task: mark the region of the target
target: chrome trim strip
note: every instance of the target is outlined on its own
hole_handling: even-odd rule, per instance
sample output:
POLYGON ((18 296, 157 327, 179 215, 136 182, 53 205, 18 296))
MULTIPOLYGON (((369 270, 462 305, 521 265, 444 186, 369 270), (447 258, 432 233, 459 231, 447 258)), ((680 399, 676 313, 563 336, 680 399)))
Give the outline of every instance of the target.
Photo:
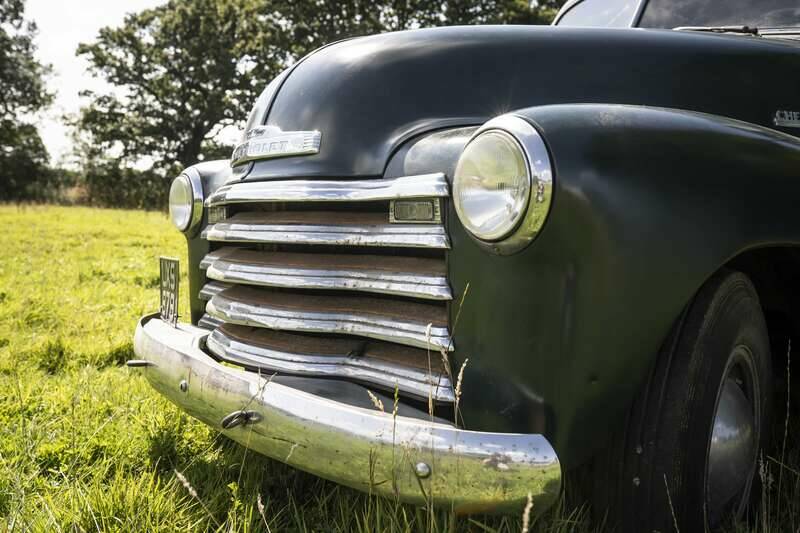
POLYGON ((248 224, 226 221, 209 226, 202 232, 202 238, 210 241, 291 244, 345 245, 360 246, 387 246, 423 248, 450 249, 450 242, 443 226, 427 226, 412 224, 356 225, 255 224, 248 224))
POLYGON ((225 257, 229 254, 234 253, 238 251, 244 249, 236 246, 226 246, 226 247, 211 251, 204 256, 201 260, 198 267, 202 270, 206 270, 214 261, 221 259, 225 257))
POLYGON ((457 512, 521 511, 530 498, 533 513, 544 512, 558 499, 561 487, 561 468, 556 453, 545 437, 539 434, 490 433, 464 430, 451 425, 352 406, 303 392, 252 373, 220 365, 199 348, 209 332, 183 323, 175 328, 153 316, 143 318, 138 324, 134 340, 134 350, 138 357, 153 362, 154 366, 138 369, 154 388, 186 412, 255 451, 327 479, 364 491, 418 505, 426 505, 429 501, 457 512), (220 424, 226 415, 244 409, 253 412, 255 423, 224 430, 220 424))
POLYGON ((197 297, 202 300, 210 300, 213 296, 226 289, 232 286, 231 284, 227 283, 222 283, 214 281, 205 284, 201 289, 197 297))
POLYGON ((221 258, 222 255, 216 250, 208 253, 202 258, 199 264, 199 270, 205 270, 215 261, 221 258))
POLYGON ((224 323, 223 321, 211 316, 206 313, 202 315, 198 322, 198 326, 210 330, 215 329, 223 325, 224 323))
POLYGON ((795 26, 793 27, 759 27, 758 30, 759 35, 766 37, 791 36, 796 37, 800 37, 800 26, 795 26))
POLYGON ((244 263, 222 257, 209 261, 206 277, 223 282, 289 288, 351 290, 366 292, 388 294, 436 300, 452 300, 452 293, 445 275, 427 275, 403 272, 390 272, 379 270, 329 269, 272 266, 244 263))
POLYGON ((226 185, 216 190, 206 201, 206 206, 253 202, 325 202, 370 201, 433 197, 447 197, 449 193, 448 183, 443 173, 430 174, 381 179, 357 180, 296 180, 245 182, 226 185))
POLYGON ((206 348, 225 361, 245 366, 286 372, 297 375, 337 377, 357 381, 377 384, 389 390, 394 390, 395 386, 401 391, 411 393, 426 400, 430 395, 434 400, 444 402, 454 402, 455 398, 451 382, 446 375, 433 376, 424 371, 411 367, 398 365, 374 359, 349 356, 311 355, 279 351, 244 343, 229 337, 219 330, 214 330, 207 339, 206 348))
POLYGON ((231 299, 222 291, 215 296, 206 304, 206 313, 223 321, 241 325, 291 331, 355 335, 367 337, 425 349, 444 349, 455 350, 447 327, 431 327, 429 338, 427 332, 427 324, 417 323, 348 312, 322 312, 310 310, 290 310, 265 303, 253 304, 231 299))

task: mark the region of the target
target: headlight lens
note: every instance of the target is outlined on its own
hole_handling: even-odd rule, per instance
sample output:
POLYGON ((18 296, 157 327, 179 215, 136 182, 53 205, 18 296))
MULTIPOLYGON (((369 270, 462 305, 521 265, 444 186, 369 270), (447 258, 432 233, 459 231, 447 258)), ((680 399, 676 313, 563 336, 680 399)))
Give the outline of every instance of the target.
POLYGON ((193 220, 194 200, 194 196, 191 182, 186 175, 182 175, 173 180, 171 185, 169 195, 169 213, 172 222, 178 230, 185 231, 189 228, 193 220))
POLYGON ((527 161, 521 145, 509 134, 499 129, 490 129, 475 137, 465 148, 458 162, 453 182, 455 208, 463 225, 476 237, 485 241, 496 241, 512 233, 524 215, 529 201, 531 185, 531 178, 527 161))

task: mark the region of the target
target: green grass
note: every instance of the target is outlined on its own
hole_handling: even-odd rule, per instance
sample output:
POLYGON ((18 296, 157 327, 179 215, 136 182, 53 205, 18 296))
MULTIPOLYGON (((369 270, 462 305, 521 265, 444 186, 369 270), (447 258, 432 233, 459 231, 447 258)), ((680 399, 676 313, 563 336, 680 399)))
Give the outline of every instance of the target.
MULTIPOLYGON (((158 308, 158 255, 178 256, 186 265, 184 240, 160 213, 81 208, 0 206, 0 226, 7 230, 0 240, 0 517, 0 527, 16 531, 267 531, 309 531, 521 531, 521 517, 453 517, 441 510, 434 513, 355 492, 282 465, 248 451, 186 415, 151 390, 143 378, 122 365, 132 354, 132 334, 137 318, 158 308)), ((757 517, 754 532, 797 531, 800 526, 800 458, 793 448, 783 469, 767 460, 773 481, 767 492, 770 513, 757 517)), ((583 512, 566 510, 563 503, 533 524, 532 532, 595 531, 583 512)))

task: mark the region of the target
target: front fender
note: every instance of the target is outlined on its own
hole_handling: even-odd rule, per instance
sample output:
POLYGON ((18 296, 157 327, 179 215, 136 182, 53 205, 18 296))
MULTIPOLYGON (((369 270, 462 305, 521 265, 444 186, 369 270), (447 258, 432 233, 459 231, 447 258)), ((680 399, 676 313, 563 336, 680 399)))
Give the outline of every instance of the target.
POLYGON ((479 248, 464 232, 451 208, 450 216, 453 247, 449 259, 450 278, 456 295, 469 290, 462 306, 452 306, 458 355, 469 358, 463 386, 462 408, 467 426, 494 430, 544 433, 553 443, 566 468, 577 465, 599 448, 622 422, 674 320, 706 279, 730 259, 746 249, 775 244, 800 244, 800 231, 795 206, 800 190, 800 139, 762 127, 711 115, 660 108, 589 104, 534 107, 514 112, 535 125, 548 145, 554 170, 555 194, 550 216, 539 236, 526 250, 506 258, 479 248))

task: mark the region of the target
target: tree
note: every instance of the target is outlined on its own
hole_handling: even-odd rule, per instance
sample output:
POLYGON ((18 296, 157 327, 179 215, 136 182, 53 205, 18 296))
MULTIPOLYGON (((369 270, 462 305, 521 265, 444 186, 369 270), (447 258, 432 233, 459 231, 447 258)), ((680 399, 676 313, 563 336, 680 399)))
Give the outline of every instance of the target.
POLYGON ((34 126, 25 122, 24 118, 39 111, 51 102, 53 96, 45 89, 45 78, 50 68, 41 64, 34 58, 36 28, 35 24, 24 20, 24 0, 0 0, 0 199, 40 199, 46 195, 50 174, 47 168, 48 154, 34 126))
POLYGON ((285 55, 276 50, 262 49, 262 43, 269 40, 267 28, 258 23, 257 0, 173 0, 163 6, 128 15, 120 28, 102 28, 95 43, 79 45, 78 54, 86 56, 93 72, 118 88, 117 92, 99 95, 84 93, 95 100, 82 109, 76 125, 88 136, 89 142, 106 154, 114 154, 129 165, 145 157, 152 158, 158 170, 172 171, 176 165, 187 166, 196 162, 202 152, 213 155, 221 152, 212 140, 218 131, 244 117, 266 80, 272 77, 285 60, 285 55))

